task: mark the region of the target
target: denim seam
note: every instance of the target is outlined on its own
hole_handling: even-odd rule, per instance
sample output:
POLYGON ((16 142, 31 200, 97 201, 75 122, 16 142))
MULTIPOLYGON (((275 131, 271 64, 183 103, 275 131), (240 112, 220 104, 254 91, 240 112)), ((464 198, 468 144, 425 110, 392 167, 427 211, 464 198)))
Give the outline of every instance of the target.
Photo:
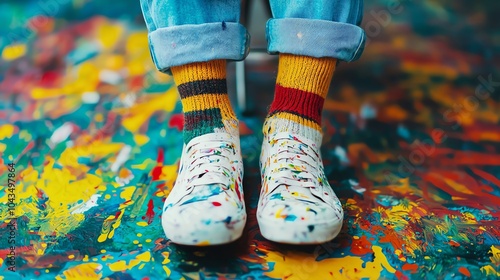
POLYGON ((350 62, 354 60, 357 56, 360 49, 363 44, 365 39, 365 36, 362 32, 362 35, 358 44, 358 46, 356 50, 353 55, 348 62, 350 62))

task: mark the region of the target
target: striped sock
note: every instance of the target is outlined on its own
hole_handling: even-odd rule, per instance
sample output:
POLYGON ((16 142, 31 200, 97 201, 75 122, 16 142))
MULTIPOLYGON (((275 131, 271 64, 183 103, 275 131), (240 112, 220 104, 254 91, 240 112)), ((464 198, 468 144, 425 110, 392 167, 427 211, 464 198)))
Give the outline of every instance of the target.
POLYGON ((322 140, 321 117, 323 106, 336 65, 336 59, 332 58, 318 58, 285 54, 280 54, 279 61, 279 66, 274 99, 271 105, 270 110, 265 122, 263 131, 265 135, 281 132, 290 132, 292 135, 297 134, 314 141, 319 147, 322 140))
POLYGON ((207 62, 202 62, 173 67, 171 68, 174 79, 179 91, 184 114, 184 142, 187 143, 194 138, 208 133, 219 132, 224 132, 237 135, 238 131, 238 121, 231 106, 227 92, 226 75, 226 60, 214 60, 207 62))

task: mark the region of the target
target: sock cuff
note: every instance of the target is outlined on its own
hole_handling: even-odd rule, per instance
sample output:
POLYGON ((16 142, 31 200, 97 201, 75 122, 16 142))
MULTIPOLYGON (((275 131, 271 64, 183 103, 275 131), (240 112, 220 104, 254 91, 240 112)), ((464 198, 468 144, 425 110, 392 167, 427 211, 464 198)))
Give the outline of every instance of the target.
POLYGON ((287 88, 291 88, 316 94, 325 98, 327 94, 333 74, 335 70, 337 59, 328 57, 320 58, 287 54, 280 54, 278 71, 277 84, 287 88))

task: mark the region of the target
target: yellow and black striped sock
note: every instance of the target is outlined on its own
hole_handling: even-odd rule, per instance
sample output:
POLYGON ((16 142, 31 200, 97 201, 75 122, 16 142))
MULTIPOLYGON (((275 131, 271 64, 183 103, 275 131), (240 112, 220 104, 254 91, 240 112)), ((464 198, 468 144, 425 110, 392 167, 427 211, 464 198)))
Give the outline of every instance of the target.
POLYGON ((322 140, 321 117, 324 103, 336 65, 336 59, 332 58, 316 58, 312 57, 287 54, 280 54, 278 73, 276 84, 274 99, 264 125, 263 131, 265 135, 281 132, 288 132, 301 135, 316 142, 319 146, 322 140))
POLYGON ((184 140, 186 144, 195 137, 209 133, 218 132, 237 133, 238 129, 238 122, 234 112, 231 106, 227 92, 226 75, 226 60, 212 60, 214 61, 193 63, 180 66, 176 66, 171 68, 174 79, 179 91, 184 114, 184 140))

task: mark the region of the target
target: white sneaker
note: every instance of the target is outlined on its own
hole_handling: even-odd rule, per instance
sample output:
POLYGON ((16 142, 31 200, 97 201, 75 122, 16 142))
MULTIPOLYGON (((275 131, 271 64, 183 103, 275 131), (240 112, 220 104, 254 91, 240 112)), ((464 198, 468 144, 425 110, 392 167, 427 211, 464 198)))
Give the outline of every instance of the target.
POLYGON ((341 230, 343 219, 343 212, 341 203, 330 186, 324 172, 319 149, 313 142, 300 136, 293 136, 288 133, 279 133, 274 135, 264 137, 260 161, 262 181, 262 185, 257 212, 257 218, 261 233, 267 239, 278 242, 293 244, 316 244, 328 241, 336 237, 341 230))
POLYGON ((177 179, 173 189, 166 199, 163 209, 162 225, 166 235, 172 242, 185 245, 197 245, 201 246, 223 244, 232 242, 240 237, 246 222, 246 216, 242 185, 243 169, 239 139, 227 133, 218 132, 203 135, 192 139, 188 144, 184 145, 177 179))

